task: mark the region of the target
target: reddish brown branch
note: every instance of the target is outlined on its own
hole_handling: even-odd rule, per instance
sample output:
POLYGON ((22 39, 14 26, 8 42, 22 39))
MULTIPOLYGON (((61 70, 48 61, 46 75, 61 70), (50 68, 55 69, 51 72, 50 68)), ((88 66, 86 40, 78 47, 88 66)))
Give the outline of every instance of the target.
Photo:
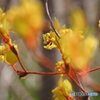
POLYGON ((89 73, 87 72, 92 72, 100 69, 100 67, 92 69, 91 69, 85 72, 89 73))
POLYGON ((67 74, 70 79, 80 88, 83 92, 86 92, 80 85, 71 75, 67 74))
POLYGON ((77 73, 82 76, 86 75, 90 72, 92 72, 100 69, 100 67, 97 68, 89 69, 85 71, 84 71, 77 73))
POLYGON ((45 75, 55 75, 64 74, 66 73, 58 72, 36 72, 26 71, 28 72, 21 71, 17 71, 18 73, 25 74, 32 74, 45 75))
POLYGON ((25 72, 27 72, 26 68, 25 68, 20 59, 18 55, 17 57, 19 62, 22 68, 25 72))
MULTIPOLYGON (((1 31, 0 33, 2 36, 2 38, 5 44, 6 43, 9 45, 10 49, 16 56, 22 68, 25 72, 27 71, 23 64, 22 63, 18 54, 18 53, 15 48, 13 44, 10 43, 10 35, 9 38, 5 36, 4 35, 1 31)), ((17 70, 13 67, 15 66, 12 66, 15 71, 17 70)), ((7 35, 8 35, 8 34, 7 33, 7 35)))
POLYGON ((17 69, 13 64, 12 66, 13 70, 17 73, 17 69))

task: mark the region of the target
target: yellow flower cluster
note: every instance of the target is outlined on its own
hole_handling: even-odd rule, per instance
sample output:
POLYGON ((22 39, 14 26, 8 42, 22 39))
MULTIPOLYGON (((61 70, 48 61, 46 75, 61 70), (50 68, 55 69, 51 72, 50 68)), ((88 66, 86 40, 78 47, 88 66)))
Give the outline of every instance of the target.
POLYGON ((63 80, 62 77, 61 77, 58 83, 58 86, 54 89, 52 91, 53 95, 54 93, 53 98, 55 98, 55 100, 67 100, 67 97, 70 96, 71 91, 72 93, 72 88, 71 83, 67 80, 63 80))
POLYGON ((21 36, 25 38, 26 37, 30 34, 37 34, 37 32, 41 32, 39 31, 43 28, 44 24, 44 17, 43 8, 41 2, 38 0, 21 0, 20 4, 19 6, 15 6, 11 8, 8 12, 7 17, 8 17, 8 21, 9 21, 13 31, 20 35, 21 36))
POLYGON ((63 72, 63 70, 65 66, 64 61, 58 61, 60 62, 56 63, 56 70, 62 72, 63 72))
POLYGON ((63 58, 65 61, 65 63, 69 63, 70 67, 76 70, 81 70, 86 67, 89 63, 91 58, 92 58, 94 52, 97 46, 97 41, 94 36, 86 34, 81 31, 76 31, 66 28, 65 26, 61 27, 58 21, 56 20, 58 19, 55 19, 54 24, 55 29, 58 31, 61 37, 59 38, 56 36, 54 32, 51 32, 43 35, 45 45, 46 44, 48 45, 44 47, 48 49, 56 48, 55 47, 59 49, 63 56, 63 58))
POLYGON ((8 32, 9 29, 8 24, 6 12, 5 14, 1 8, 0 10, 0 38, 2 38, 3 42, 1 46, 0 44, 0 61, 4 62, 11 65, 15 64, 17 61, 18 60, 16 56, 13 52, 10 47, 12 45, 13 46, 14 45, 14 49, 15 47, 16 51, 18 51, 17 46, 15 44, 13 44, 8 32))
POLYGON ((56 39, 55 38, 56 36, 54 32, 51 32, 43 35, 44 43, 45 44, 46 44, 48 43, 49 44, 43 47, 46 48, 50 50, 57 47, 55 44, 56 44, 56 39))
POLYGON ((2 37, 1 32, 5 35, 8 35, 5 33, 9 31, 7 30, 10 28, 8 28, 7 15, 5 14, 1 8, 0 9, 0 37, 2 37))

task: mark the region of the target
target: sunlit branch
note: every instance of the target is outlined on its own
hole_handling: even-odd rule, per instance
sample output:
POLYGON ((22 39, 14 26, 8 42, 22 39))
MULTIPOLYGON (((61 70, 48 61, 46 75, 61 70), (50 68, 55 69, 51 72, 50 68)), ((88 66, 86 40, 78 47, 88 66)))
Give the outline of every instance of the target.
POLYGON ((48 0, 46 0, 45 7, 46 5, 46 10, 48 17, 50 21, 51 26, 53 30, 60 39, 60 34, 58 32, 54 27, 52 19, 50 15, 50 13, 48 7, 48 0))

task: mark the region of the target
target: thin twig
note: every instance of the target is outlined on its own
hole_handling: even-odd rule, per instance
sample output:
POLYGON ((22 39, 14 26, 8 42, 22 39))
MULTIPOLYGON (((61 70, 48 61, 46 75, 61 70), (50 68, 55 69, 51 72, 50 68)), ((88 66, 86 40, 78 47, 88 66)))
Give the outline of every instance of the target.
POLYGON ((60 34, 58 32, 54 27, 52 19, 50 15, 50 13, 48 7, 48 0, 46 0, 45 7, 46 5, 46 10, 48 17, 50 21, 51 26, 53 30, 60 39, 60 34))
POLYGON ((67 74, 70 79, 80 88, 83 92, 86 92, 78 83, 71 75, 67 74))
POLYGON ((15 66, 13 64, 12 66, 13 70, 17 73, 17 70, 15 66))
POLYGON ((32 74, 45 75, 55 75, 64 74, 66 73, 60 72, 36 72, 26 71, 28 72, 21 71, 17 71, 18 73, 25 74, 32 74))
POLYGON ((90 69, 89 70, 77 73, 80 75, 84 75, 90 72, 97 71, 95 70, 100 70, 100 67, 96 68, 90 69))
POLYGON ((22 62, 21 61, 19 56, 17 56, 17 58, 19 62, 19 63, 24 71, 27 72, 27 71, 22 62))
POLYGON ((87 72, 92 72, 98 70, 100 70, 100 67, 92 69, 91 69, 85 72, 89 73, 87 72))
POLYGON ((16 56, 22 68, 25 72, 27 71, 23 64, 22 63, 18 54, 18 53, 15 48, 13 44, 9 44, 11 43, 9 41, 10 35, 8 39, 5 35, 4 37, 4 35, 0 30, 0 34, 1 34, 4 41, 6 43, 9 45, 10 49, 16 56))

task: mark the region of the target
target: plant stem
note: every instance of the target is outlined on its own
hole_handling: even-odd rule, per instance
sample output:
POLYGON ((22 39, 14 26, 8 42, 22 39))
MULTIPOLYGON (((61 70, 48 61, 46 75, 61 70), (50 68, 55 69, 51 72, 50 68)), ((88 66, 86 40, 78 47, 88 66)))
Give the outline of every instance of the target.
POLYGON ((87 71, 85 72, 89 73, 87 72, 92 72, 100 69, 100 67, 96 68, 94 68, 87 71))
POLYGON ((55 75, 64 74, 66 73, 58 72, 36 72, 26 71, 28 72, 20 71, 16 71, 24 74, 32 74, 45 75, 55 75))
POLYGON ((46 5, 46 10, 48 17, 50 21, 51 26, 53 30, 58 37, 59 38, 60 38, 60 34, 58 32, 54 27, 52 19, 50 15, 50 13, 48 7, 48 0, 46 0, 45 7, 46 5))
POLYGON ((67 74, 70 79, 80 88, 83 92, 86 92, 78 83, 71 75, 67 74))
POLYGON ((12 67, 17 74, 17 70, 15 66, 13 64, 12 67))
POLYGON ((19 56, 17 55, 18 60, 22 68, 25 72, 27 72, 26 68, 24 66, 21 61, 19 56))

